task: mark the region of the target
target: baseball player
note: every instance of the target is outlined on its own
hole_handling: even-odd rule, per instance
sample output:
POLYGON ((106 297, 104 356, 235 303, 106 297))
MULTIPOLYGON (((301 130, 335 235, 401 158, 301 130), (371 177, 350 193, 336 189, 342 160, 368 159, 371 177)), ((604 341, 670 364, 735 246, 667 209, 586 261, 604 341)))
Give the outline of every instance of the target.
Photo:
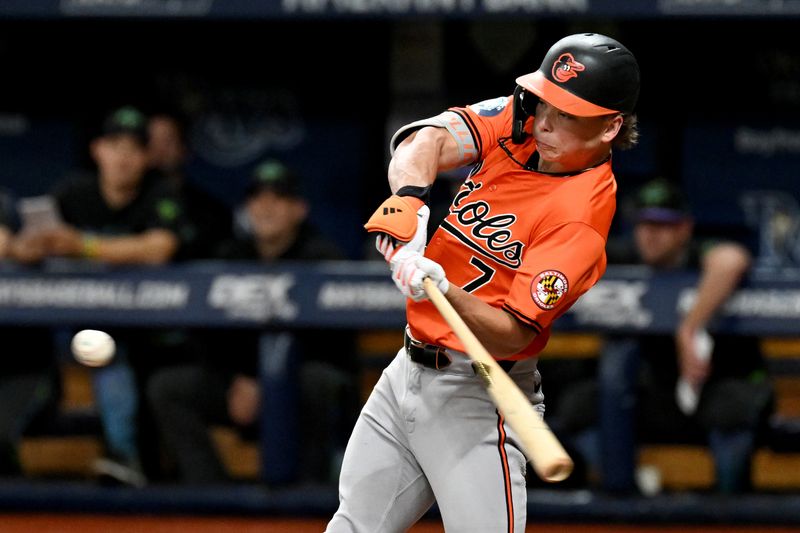
POLYGON ((340 506, 327 527, 327 533, 406 532, 436 501, 447 532, 463 533, 523 532, 526 524, 526 459, 472 368, 461 344, 426 296, 421 282, 427 277, 435 283, 477 337, 542 413, 544 408, 536 357, 548 340, 552 323, 605 273, 605 243, 615 209, 616 184, 611 167, 612 147, 627 148, 636 143, 636 120, 633 114, 639 91, 639 70, 635 58, 621 43, 602 35, 588 33, 568 36, 551 46, 538 71, 518 77, 514 94, 448 110, 439 115, 403 126, 392 137, 388 178, 392 194, 365 224, 368 231, 377 233, 376 246, 389 263, 393 280, 408 300, 404 346, 384 372, 360 414, 347 447, 340 476, 340 506), (453 199, 448 214, 427 244, 428 194, 438 172, 470 164, 473 169, 453 199))

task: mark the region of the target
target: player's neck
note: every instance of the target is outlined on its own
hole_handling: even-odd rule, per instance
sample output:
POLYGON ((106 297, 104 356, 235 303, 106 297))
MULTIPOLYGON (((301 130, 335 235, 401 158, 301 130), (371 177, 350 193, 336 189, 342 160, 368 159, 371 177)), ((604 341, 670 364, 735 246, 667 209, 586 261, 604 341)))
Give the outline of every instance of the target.
POLYGON ((541 158, 537 151, 528 163, 528 166, 535 168, 539 173, 550 174, 558 176, 568 176, 582 173, 597 167, 607 162, 611 156, 610 151, 601 157, 597 157, 587 158, 567 165, 557 161, 547 161, 541 158))

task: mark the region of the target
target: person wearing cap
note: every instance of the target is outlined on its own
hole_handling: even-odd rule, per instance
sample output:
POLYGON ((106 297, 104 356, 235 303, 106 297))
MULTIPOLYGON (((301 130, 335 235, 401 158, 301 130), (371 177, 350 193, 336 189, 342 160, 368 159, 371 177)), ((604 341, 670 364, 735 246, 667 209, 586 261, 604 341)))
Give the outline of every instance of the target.
POLYGON ((447 531, 524 531, 526 524, 526 457, 471 366, 462 344, 427 297, 422 280, 429 278, 464 320, 475 335, 543 415, 544 402, 536 357, 547 343, 553 322, 602 276, 606 267, 605 245, 616 205, 616 183, 612 169, 612 150, 632 147, 638 140, 635 109, 639 93, 639 67, 632 53, 617 40, 593 32, 566 36, 550 47, 537 71, 519 76, 512 94, 461 107, 402 126, 391 138, 388 183, 391 194, 366 223, 367 231, 375 234, 376 248, 384 256, 393 281, 406 298, 405 342, 369 397, 352 432, 340 474, 340 506, 327 526, 327 533, 359 531, 407 531, 436 501, 447 531), (447 215, 428 241, 429 193, 438 174, 461 167, 472 168, 453 199, 447 215))
MULTIPOLYGON (((212 426, 221 425, 236 428, 246 440, 257 437, 261 392, 257 376, 259 332, 246 330, 225 331, 208 338, 209 357, 196 364, 185 364, 163 369, 149 380, 147 396, 156 420, 166 454, 175 465, 177 479, 182 483, 195 485, 228 483, 234 481, 217 454, 209 433, 212 426)), ((285 437, 297 440, 302 450, 301 467, 297 482, 330 482, 331 463, 344 445, 346 435, 339 435, 332 428, 351 425, 356 416, 358 403, 355 354, 352 331, 337 329, 313 329, 294 337, 303 361, 299 370, 300 434, 285 437)), ((345 256, 338 246, 314 227, 308 219, 310 207, 303 194, 300 176, 280 160, 268 159, 255 166, 244 193, 244 199, 236 217, 238 237, 222 247, 221 257, 229 260, 276 264, 287 261, 296 262, 343 260, 345 256)))
POLYGON ((206 191, 192 179, 187 170, 192 154, 186 136, 186 126, 185 119, 175 111, 163 110, 151 114, 148 119, 148 155, 150 166, 166 180, 182 198, 186 211, 186 217, 191 225, 191 230, 181 242, 174 261, 217 258, 220 252, 220 246, 232 237, 233 226, 232 209, 222 201, 206 191))
MULTIPOLYGON (((673 335, 645 334, 632 338, 618 337, 615 345, 629 348, 609 350, 603 356, 604 374, 614 376, 615 384, 578 384, 562 390, 564 400, 554 415, 556 430, 563 428, 565 434, 583 434, 580 440, 588 442, 586 430, 595 431, 599 415, 590 407, 599 405, 598 386, 606 396, 605 404, 632 407, 626 414, 635 422, 629 426, 615 422, 615 427, 632 427, 636 435, 607 435, 608 440, 666 443, 708 443, 715 465, 715 491, 725 494, 745 492, 751 489, 750 467, 753 453, 772 410, 773 394, 758 337, 732 336, 707 331, 708 324, 737 288, 749 271, 752 256, 744 245, 730 240, 696 237, 689 202, 674 181, 656 177, 636 190, 632 203, 633 237, 617 236, 607 249, 610 263, 647 265, 656 274, 685 270, 699 273, 695 300, 682 316, 673 335), (635 404, 625 399, 627 390, 636 399, 635 404), (627 374, 632 383, 621 383, 627 374)), ((594 469, 600 469, 595 452, 584 448, 583 453, 594 469)), ((632 473, 635 457, 628 457, 631 467, 623 469, 632 473)), ((636 476, 626 481, 633 489, 636 476)))
MULTIPOLYGON (((55 257, 72 259, 115 266, 128 265, 161 265, 171 262, 189 228, 181 198, 161 179, 149 171, 147 116, 134 106, 125 106, 111 111, 103 120, 98 134, 90 141, 89 152, 97 169, 77 172, 56 183, 51 193, 57 207, 59 223, 41 228, 22 227, 13 247, 12 256, 23 262, 34 263, 55 257)), ((143 414, 139 408, 138 375, 149 371, 146 366, 162 359, 158 353, 160 332, 121 329, 110 331, 118 346, 117 354, 110 365, 91 371, 108 454, 93 465, 103 479, 138 486, 145 485, 142 451, 141 418, 143 414)))
POLYGON ((323 236, 308 220, 309 206, 301 190, 300 177, 282 162, 270 159, 262 162, 255 167, 245 191, 245 200, 236 217, 240 238, 223 247, 222 256, 231 259, 258 259, 262 261, 278 260, 330 259, 343 258, 343 252, 327 238, 323 236))
POLYGON ((97 168, 97 173, 79 173, 57 183, 52 193, 57 203, 60 216, 64 223, 55 227, 29 232, 22 228, 22 240, 16 250, 16 258, 25 262, 35 262, 54 256, 91 259, 114 265, 129 264, 162 264, 170 261, 178 247, 185 221, 180 200, 148 173, 148 158, 146 149, 148 140, 147 119, 138 109, 128 106, 113 111, 104 119, 100 133, 90 144, 90 154, 97 168))

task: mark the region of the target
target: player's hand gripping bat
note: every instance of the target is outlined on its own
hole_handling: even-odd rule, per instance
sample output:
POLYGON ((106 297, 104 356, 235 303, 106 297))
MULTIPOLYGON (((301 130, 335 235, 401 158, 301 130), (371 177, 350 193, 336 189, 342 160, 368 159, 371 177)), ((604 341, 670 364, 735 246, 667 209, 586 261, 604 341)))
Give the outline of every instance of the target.
POLYGON ((550 482, 562 481, 569 476, 573 468, 573 462, 552 431, 519 388, 484 347, 431 279, 426 278, 423 283, 428 296, 464 346, 467 354, 473 361, 473 366, 486 387, 495 405, 517 435, 524 453, 538 475, 544 480, 550 482))

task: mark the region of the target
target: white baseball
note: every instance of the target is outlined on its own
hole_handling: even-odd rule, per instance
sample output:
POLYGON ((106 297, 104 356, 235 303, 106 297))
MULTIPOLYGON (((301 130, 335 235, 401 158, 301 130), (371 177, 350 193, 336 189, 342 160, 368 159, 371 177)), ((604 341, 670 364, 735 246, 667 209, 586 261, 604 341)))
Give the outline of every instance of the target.
POLYGON ((95 367, 100 367, 108 364, 115 354, 116 346, 114 339, 108 333, 98 330, 86 329, 80 331, 74 335, 71 344, 72 353, 77 361, 88 366, 95 367))

